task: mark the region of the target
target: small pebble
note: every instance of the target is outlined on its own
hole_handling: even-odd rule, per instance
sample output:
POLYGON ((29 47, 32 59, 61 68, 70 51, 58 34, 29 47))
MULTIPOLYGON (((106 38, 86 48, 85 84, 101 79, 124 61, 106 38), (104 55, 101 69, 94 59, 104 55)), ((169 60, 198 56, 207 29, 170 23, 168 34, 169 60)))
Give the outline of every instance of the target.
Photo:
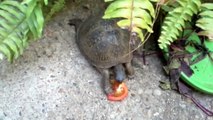
POLYGON ((42 66, 39 66, 39 69, 42 70, 46 70, 46 68, 42 66))
POLYGON ((144 93, 147 94, 151 95, 152 94, 152 90, 148 89, 149 90, 145 90, 144 93))
POLYGON ((152 115, 152 111, 150 110, 148 110, 147 113, 148 118, 151 119, 152 115))
POLYGON ((141 120, 142 116, 134 116, 133 119, 127 119, 130 120, 141 120))
POLYGON ((155 115, 153 116, 159 116, 159 113, 157 112, 153 114, 155 115))
POLYGON ((153 95, 158 96, 160 96, 162 94, 161 90, 157 89, 156 88, 153 92, 153 95))
POLYGON ((3 110, 2 112, 0 109, 0 118, 4 116, 3 110))
POLYGON ((186 105, 184 104, 179 104, 181 108, 186 108, 186 105))
POLYGON ((143 94, 143 89, 138 89, 138 94, 143 94))
POLYGON ((212 120, 212 117, 210 116, 208 116, 206 120, 212 120))

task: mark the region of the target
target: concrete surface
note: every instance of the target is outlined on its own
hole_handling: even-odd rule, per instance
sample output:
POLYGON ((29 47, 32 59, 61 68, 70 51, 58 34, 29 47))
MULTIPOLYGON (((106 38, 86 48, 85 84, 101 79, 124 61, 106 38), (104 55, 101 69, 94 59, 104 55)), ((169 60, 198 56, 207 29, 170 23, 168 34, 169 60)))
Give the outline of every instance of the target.
MULTIPOLYGON (((168 80, 162 69, 162 64, 160 60, 157 56, 153 56, 147 57, 148 65, 143 65, 140 58, 134 57, 134 68, 136 72, 133 80, 125 81, 129 89, 129 94, 128 98, 121 102, 113 102, 107 101, 106 97, 102 91, 101 84, 101 75, 93 68, 92 68, 80 53, 75 43, 75 32, 74 28, 67 25, 69 19, 77 17, 83 17, 88 13, 85 9, 80 12, 74 12, 76 8, 71 7, 75 5, 69 5, 65 10, 56 16, 45 28, 44 33, 44 37, 37 41, 32 43, 21 57, 11 64, 6 61, 2 61, 0 64, 0 120, 213 120, 213 118, 208 117, 189 100, 183 97, 174 91, 162 91, 158 86, 160 80, 168 80)), ((195 96, 199 99, 202 104, 211 109, 213 109, 213 101, 212 96, 196 93, 195 96)))

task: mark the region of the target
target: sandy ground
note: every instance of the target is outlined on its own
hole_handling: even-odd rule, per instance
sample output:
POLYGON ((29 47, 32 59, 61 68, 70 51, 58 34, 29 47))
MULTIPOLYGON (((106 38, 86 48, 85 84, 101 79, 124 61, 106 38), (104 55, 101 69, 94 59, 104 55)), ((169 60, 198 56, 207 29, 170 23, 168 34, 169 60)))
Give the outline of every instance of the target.
MULTIPOLYGON (((140 58, 135 57, 133 63, 135 71, 136 71, 134 79, 125 82, 129 89, 129 94, 128 98, 121 102, 113 102, 107 101, 106 97, 102 91, 101 84, 101 75, 92 67, 90 65, 80 53, 75 43, 75 32, 74 28, 67 25, 69 19, 86 16, 88 12, 85 10, 78 12, 74 12, 75 9, 69 6, 67 7, 51 21, 46 25, 44 32, 44 36, 38 41, 32 43, 21 57, 11 64, 4 60, 0 64, 0 120, 213 120, 213 118, 208 117, 189 100, 183 97, 174 91, 163 91, 158 86, 160 80, 169 80, 162 69, 162 64, 160 58, 155 55, 147 57, 147 65, 143 65, 140 58)), ((210 109, 213 109, 213 101, 212 96, 195 93, 194 95, 198 98, 203 105, 210 109)))

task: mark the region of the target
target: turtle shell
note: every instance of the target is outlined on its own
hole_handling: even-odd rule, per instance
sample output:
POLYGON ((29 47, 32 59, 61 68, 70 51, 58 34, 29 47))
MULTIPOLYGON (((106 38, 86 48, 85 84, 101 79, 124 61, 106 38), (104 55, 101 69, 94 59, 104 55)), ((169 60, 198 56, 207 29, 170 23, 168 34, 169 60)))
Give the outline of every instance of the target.
POLYGON ((116 20, 106 20, 102 19, 102 16, 94 16, 90 17, 82 23, 79 27, 77 31, 77 40, 76 42, 79 48, 82 53, 91 64, 99 68, 109 68, 116 65, 120 63, 123 63, 130 62, 132 58, 131 49, 129 44, 130 36, 128 31, 120 28, 117 25, 117 24, 116 20))

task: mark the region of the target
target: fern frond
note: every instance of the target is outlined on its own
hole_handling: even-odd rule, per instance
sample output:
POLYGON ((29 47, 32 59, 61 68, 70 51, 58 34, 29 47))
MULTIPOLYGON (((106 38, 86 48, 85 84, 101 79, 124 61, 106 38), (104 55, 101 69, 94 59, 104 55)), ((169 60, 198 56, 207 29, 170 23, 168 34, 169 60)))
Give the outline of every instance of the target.
POLYGON ((51 8, 50 12, 48 12, 45 18, 46 23, 48 21, 49 21, 54 14, 64 8, 65 4, 65 0, 56 0, 58 1, 54 1, 54 3, 52 7, 51 8))
POLYGON ((44 0, 44 4, 47 5, 48 4, 48 0, 44 0))
POLYGON ((168 13, 168 14, 165 19, 162 27, 161 34, 158 40, 160 49, 163 49, 167 47, 167 45, 169 45, 179 36, 180 32, 181 31, 182 31, 185 26, 185 23, 188 21, 190 21, 193 14, 198 14, 196 13, 200 10, 201 2, 200 0, 179 0, 177 1, 179 5, 179 6, 174 9, 168 13))
POLYGON ((197 34, 201 35, 206 36, 210 39, 213 40, 213 3, 204 3, 206 4, 202 4, 201 7, 201 12, 199 14, 200 18, 196 21, 196 26, 202 29, 204 31, 202 31, 197 34))
POLYGON ((23 53, 24 48, 26 48, 28 44, 29 40, 29 35, 32 34, 34 39, 41 37, 43 25, 44 22, 40 4, 35 0, 26 0, 21 3, 16 1, 8 0, 6 0, 0 3, 0 52, 4 54, 10 62, 11 62, 23 53))
POLYGON ((119 26, 122 28, 127 28, 131 31, 129 32, 133 32, 137 33, 142 41, 144 40, 143 30, 147 30, 149 32, 153 32, 152 29, 152 25, 153 21, 152 21, 155 17, 155 12, 154 8, 152 4, 149 0, 105 0, 105 2, 113 1, 108 7, 105 12, 105 15, 102 17, 105 19, 118 18, 122 18, 121 20, 117 22, 118 26, 119 26))

